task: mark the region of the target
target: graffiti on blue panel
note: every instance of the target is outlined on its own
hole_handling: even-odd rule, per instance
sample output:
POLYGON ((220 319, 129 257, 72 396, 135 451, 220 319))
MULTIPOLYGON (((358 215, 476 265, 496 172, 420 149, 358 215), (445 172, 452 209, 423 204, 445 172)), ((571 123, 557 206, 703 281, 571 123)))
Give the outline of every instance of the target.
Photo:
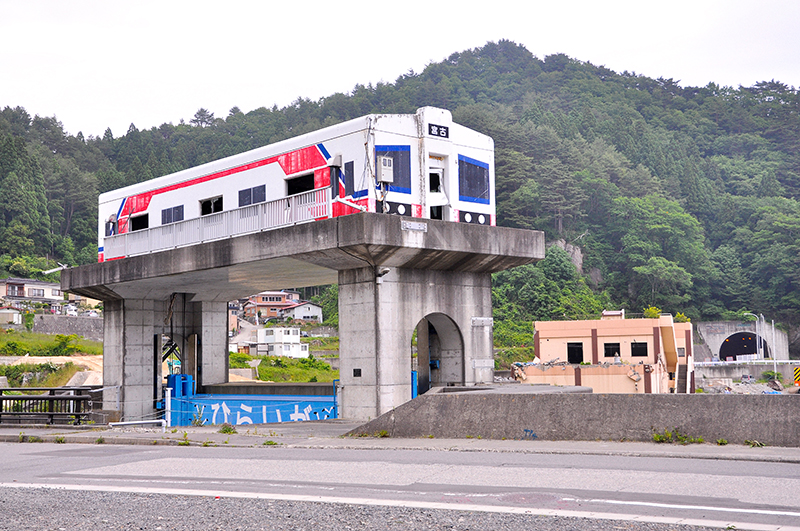
POLYGON ((314 397, 304 396, 258 399, 251 396, 243 399, 233 396, 218 397, 195 395, 188 399, 173 401, 173 425, 184 425, 188 422, 196 424, 218 424, 227 423, 239 425, 321 420, 337 418, 334 397, 314 397))

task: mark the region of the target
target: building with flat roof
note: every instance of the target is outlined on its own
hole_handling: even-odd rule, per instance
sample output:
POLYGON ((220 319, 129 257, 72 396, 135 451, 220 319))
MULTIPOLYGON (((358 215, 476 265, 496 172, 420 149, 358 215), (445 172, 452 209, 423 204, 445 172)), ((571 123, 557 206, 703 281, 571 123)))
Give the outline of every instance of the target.
POLYGON ((694 388, 693 376, 694 370, 692 350, 693 330, 691 323, 676 323, 670 314, 662 314, 657 318, 626 318, 623 311, 604 312, 600 320, 560 321, 538 321, 534 323, 534 339, 537 362, 525 365, 520 376, 533 383, 589 386, 597 393, 692 393, 694 388))

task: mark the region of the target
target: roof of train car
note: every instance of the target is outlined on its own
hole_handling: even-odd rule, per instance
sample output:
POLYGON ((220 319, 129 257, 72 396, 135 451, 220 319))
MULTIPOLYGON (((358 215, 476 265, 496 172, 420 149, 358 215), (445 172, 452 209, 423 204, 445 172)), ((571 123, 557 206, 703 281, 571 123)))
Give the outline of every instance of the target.
MULTIPOLYGON (((146 181, 99 194, 99 204, 131 196, 239 166, 253 161, 286 153, 304 147, 363 130, 369 128, 368 119, 372 119, 374 131, 383 131, 381 117, 416 118, 417 114, 370 114, 331 126, 237 154, 146 181)), ((456 123, 450 125, 476 139, 480 138, 487 142, 487 149, 493 149, 493 138, 456 123)))
POLYGON ((205 175, 218 172, 250 162, 292 151, 296 149, 367 128, 366 119, 374 115, 370 115, 351 120, 244 152, 189 168, 170 174, 100 194, 99 203, 116 200, 205 175))

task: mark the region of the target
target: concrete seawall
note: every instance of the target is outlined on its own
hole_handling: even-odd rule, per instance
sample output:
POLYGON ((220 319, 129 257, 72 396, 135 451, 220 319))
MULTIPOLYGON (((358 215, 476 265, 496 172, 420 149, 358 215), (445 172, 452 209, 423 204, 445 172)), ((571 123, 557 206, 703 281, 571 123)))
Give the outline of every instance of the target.
POLYGON ((800 395, 722 395, 686 394, 682 395, 590 394, 535 394, 475 391, 447 392, 437 389, 405 404, 360 427, 355 433, 375 434, 384 430, 392 437, 478 438, 505 439, 652 441, 654 433, 677 429, 681 434, 693 437, 703 437, 706 443, 724 439, 733 444, 743 444, 745 440, 755 440, 771 446, 800 447, 800 395))

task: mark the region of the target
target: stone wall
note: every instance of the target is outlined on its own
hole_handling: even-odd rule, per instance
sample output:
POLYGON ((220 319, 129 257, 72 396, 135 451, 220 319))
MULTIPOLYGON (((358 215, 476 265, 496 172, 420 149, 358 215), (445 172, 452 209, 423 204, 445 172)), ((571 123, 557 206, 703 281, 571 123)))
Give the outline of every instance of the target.
POLYGON ((75 334, 90 340, 103 341, 103 318, 95 317, 36 314, 34 321, 33 331, 37 333, 50 334, 65 334, 63 335, 75 334))
POLYGON ((385 431, 392 437, 416 437, 455 438, 478 437, 494 439, 653 441, 653 434, 676 429, 682 434, 693 437, 702 437, 709 443, 724 439, 733 444, 743 444, 747 440, 755 440, 770 446, 799 447, 800 441, 800 395, 715 395, 693 394, 654 395, 618 394, 532 394, 471 391, 459 392, 441 392, 443 387, 407 403, 360 427, 357 431, 370 434, 385 431))

